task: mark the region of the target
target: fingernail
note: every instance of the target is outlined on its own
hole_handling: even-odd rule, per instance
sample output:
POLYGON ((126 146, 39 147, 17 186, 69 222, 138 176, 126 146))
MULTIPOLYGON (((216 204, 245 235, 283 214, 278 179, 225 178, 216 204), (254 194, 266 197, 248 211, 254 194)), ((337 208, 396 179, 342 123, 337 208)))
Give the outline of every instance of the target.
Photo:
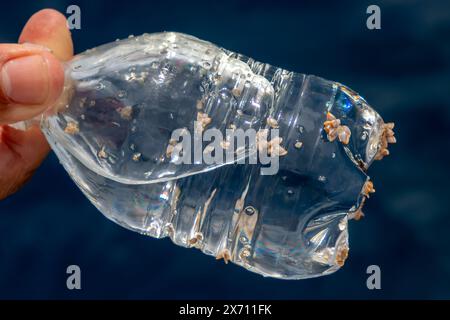
POLYGON ((24 104, 41 104, 47 99, 49 90, 49 74, 47 62, 41 55, 32 55, 18 58, 8 61, 2 66, 0 74, 0 83, 3 94, 10 100, 13 102, 24 104))

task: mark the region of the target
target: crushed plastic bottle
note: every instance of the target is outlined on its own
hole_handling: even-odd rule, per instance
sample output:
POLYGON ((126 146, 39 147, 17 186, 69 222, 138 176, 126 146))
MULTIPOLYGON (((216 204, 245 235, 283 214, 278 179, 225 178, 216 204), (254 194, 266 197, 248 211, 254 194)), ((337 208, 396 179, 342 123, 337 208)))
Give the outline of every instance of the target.
POLYGON ((205 253, 237 264, 262 275, 285 279, 299 279, 320 276, 334 272, 342 266, 348 254, 348 219, 360 216, 362 204, 373 188, 365 172, 374 159, 387 155, 387 142, 394 142, 392 125, 384 123, 380 116, 358 95, 343 85, 314 76, 291 72, 261 63, 184 34, 167 32, 134 37, 101 46, 78 55, 66 65, 66 87, 60 103, 42 117, 41 126, 53 149, 72 178, 94 205, 108 218, 129 229, 158 238, 169 237, 178 245, 198 248, 205 253), (277 128, 279 132, 276 149, 279 157, 279 171, 273 175, 260 175, 261 164, 241 164, 236 161, 248 158, 253 151, 247 146, 234 161, 212 164, 200 162, 176 163, 173 154, 177 142, 170 141, 173 131, 181 128, 193 132, 199 128, 217 128, 225 137, 227 129, 254 129, 259 132, 263 129, 277 128))

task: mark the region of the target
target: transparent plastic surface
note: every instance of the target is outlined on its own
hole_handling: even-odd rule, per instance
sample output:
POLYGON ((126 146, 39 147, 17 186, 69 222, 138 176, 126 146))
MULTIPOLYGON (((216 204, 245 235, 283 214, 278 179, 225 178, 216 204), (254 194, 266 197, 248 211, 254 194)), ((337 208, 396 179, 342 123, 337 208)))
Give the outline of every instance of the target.
POLYGON ((79 55, 66 65, 66 90, 61 102, 43 116, 42 128, 64 167, 83 192, 104 215, 126 228, 158 238, 169 237, 178 245, 198 248, 207 254, 230 261, 263 275, 285 279, 299 279, 330 274, 343 265, 348 252, 347 217, 362 206, 368 177, 365 173, 378 152, 384 123, 377 113, 358 95, 343 85, 314 76, 291 72, 258 62, 187 35, 175 33, 159 33, 126 39, 95 48, 79 55), (233 161, 216 164, 206 164, 202 162, 178 163, 172 153, 167 153, 173 131, 182 128, 194 132, 200 128, 207 128, 216 128, 226 136, 226 128, 249 129, 278 128, 283 155, 279 157, 279 170, 273 175, 261 175, 261 164, 239 164, 255 151, 245 147, 233 161), (352 134, 332 141, 324 130, 324 123, 331 114, 352 134))

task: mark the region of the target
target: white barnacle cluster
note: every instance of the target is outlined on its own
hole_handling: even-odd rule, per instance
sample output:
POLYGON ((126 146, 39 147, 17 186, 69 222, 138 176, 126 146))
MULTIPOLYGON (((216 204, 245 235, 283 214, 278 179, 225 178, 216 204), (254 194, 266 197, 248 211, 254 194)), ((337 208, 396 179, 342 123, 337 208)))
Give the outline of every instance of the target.
POLYGON ((147 78, 149 74, 148 72, 144 71, 137 73, 133 71, 126 75, 125 76, 125 80, 129 82, 133 82, 144 83, 147 78))
POLYGON ((338 266, 342 267, 344 265, 345 261, 348 257, 349 250, 347 246, 340 246, 342 247, 338 247, 336 251, 335 262, 338 266))
POLYGON ((364 217, 364 214, 362 210, 364 206, 366 199, 370 198, 370 194, 375 193, 375 189, 372 181, 368 180, 367 180, 362 189, 361 193, 363 196, 362 200, 358 208, 354 211, 349 213, 349 217, 348 215, 349 220, 355 220, 357 221, 364 217))
POLYGON ((284 156, 288 153, 287 150, 280 145, 281 144, 283 140, 282 138, 278 136, 272 139, 268 142, 268 154, 271 156, 284 156))
MULTIPOLYGON (((176 155, 181 156, 183 152, 183 141, 179 142, 177 139, 171 138, 168 143, 165 154, 167 158, 171 158, 176 155)), ((180 132, 180 137, 183 137, 189 134, 186 128, 182 128, 180 132)))
POLYGON ((296 149, 300 149, 303 145, 304 144, 300 141, 296 141, 294 145, 294 146, 296 149))
POLYGON ((266 120, 268 126, 269 126, 274 129, 279 127, 278 125, 278 121, 275 119, 271 117, 268 117, 266 120))
POLYGON ((326 117, 327 119, 324 123, 324 129, 327 134, 327 137, 330 142, 334 141, 337 137, 340 142, 344 144, 348 144, 350 139, 351 133, 351 132, 348 126, 342 125, 340 119, 336 119, 334 115, 329 112, 328 112, 326 117))
POLYGON ((102 146, 100 150, 97 153, 98 158, 105 159, 108 157, 106 152, 105 150, 105 146, 102 146))
POLYGON ((198 110, 202 110, 204 105, 204 101, 201 99, 199 100, 197 100, 196 105, 196 109, 198 110))
POLYGON ((230 250, 226 248, 223 248, 225 249, 220 250, 218 254, 216 256, 216 260, 220 260, 223 259, 226 265, 232 258, 232 256, 230 250))
POLYGON ((242 93, 242 89, 238 87, 236 87, 232 89, 232 95, 236 98, 240 97, 242 93))
POLYGON ((188 240, 188 244, 191 246, 198 246, 203 240, 203 234, 200 232, 196 232, 193 237, 188 240))
POLYGON ((286 149, 281 146, 281 144, 283 140, 281 137, 277 136, 273 138, 270 140, 268 140, 268 129, 262 129, 257 132, 256 137, 256 142, 257 148, 260 153, 267 151, 267 154, 273 157, 280 156, 284 156, 288 153, 286 149))
POLYGON ((375 193, 375 191, 374 186, 372 181, 369 180, 364 184, 363 189, 363 195, 367 198, 369 198, 371 193, 375 193))
POLYGON ((177 141, 175 139, 171 139, 170 138, 169 143, 166 148, 166 157, 171 158, 172 155, 174 150, 175 150, 176 144, 177 146, 177 141))
POLYGON ((229 149, 230 145, 231 145, 230 141, 229 141, 225 139, 226 140, 222 140, 220 143, 221 148, 225 150, 229 149))
POLYGON ((132 116, 132 112, 133 110, 131 106, 125 106, 117 109, 117 111, 122 119, 126 120, 130 120, 132 116))
POLYGON ((136 162, 140 160, 142 155, 141 153, 137 152, 132 155, 132 160, 136 162))
POLYGON ((204 129, 210 124, 212 119, 209 117, 207 113, 202 112, 198 112, 197 115, 197 119, 196 128, 199 132, 203 132, 204 129))
POLYGON ((68 121, 64 130, 64 132, 71 135, 75 135, 75 134, 79 133, 79 127, 77 122, 73 121, 68 121))
POLYGON ((386 156, 390 154, 388 149, 388 145, 391 144, 395 144, 396 142, 395 134, 393 130, 394 126, 394 123, 385 123, 383 126, 383 131, 380 138, 380 145, 377 153, 375 156, 375 160, 380 160, 382 159, 386 156))

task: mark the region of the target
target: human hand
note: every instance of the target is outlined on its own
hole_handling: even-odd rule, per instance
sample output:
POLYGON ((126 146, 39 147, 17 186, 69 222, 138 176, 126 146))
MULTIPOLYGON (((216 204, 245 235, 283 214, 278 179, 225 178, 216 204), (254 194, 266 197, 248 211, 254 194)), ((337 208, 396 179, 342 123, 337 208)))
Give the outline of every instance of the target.
POLYGON ((24 131, 16 129, 8 125, 18 122, 31 119, 43 112, 55 103, 62 91, 64 83, 64 72, 60 61, 69 60, 73 54, 73 46, 70 33, 68 29, 65 16, 55 10, 45 9, 33 15, 26 24, 19 38, 18 44, 0 44, 0 200, 15 192, 29 179, 48 153, 49 147, 45 138, 38 126, 32 126, 24 131))

